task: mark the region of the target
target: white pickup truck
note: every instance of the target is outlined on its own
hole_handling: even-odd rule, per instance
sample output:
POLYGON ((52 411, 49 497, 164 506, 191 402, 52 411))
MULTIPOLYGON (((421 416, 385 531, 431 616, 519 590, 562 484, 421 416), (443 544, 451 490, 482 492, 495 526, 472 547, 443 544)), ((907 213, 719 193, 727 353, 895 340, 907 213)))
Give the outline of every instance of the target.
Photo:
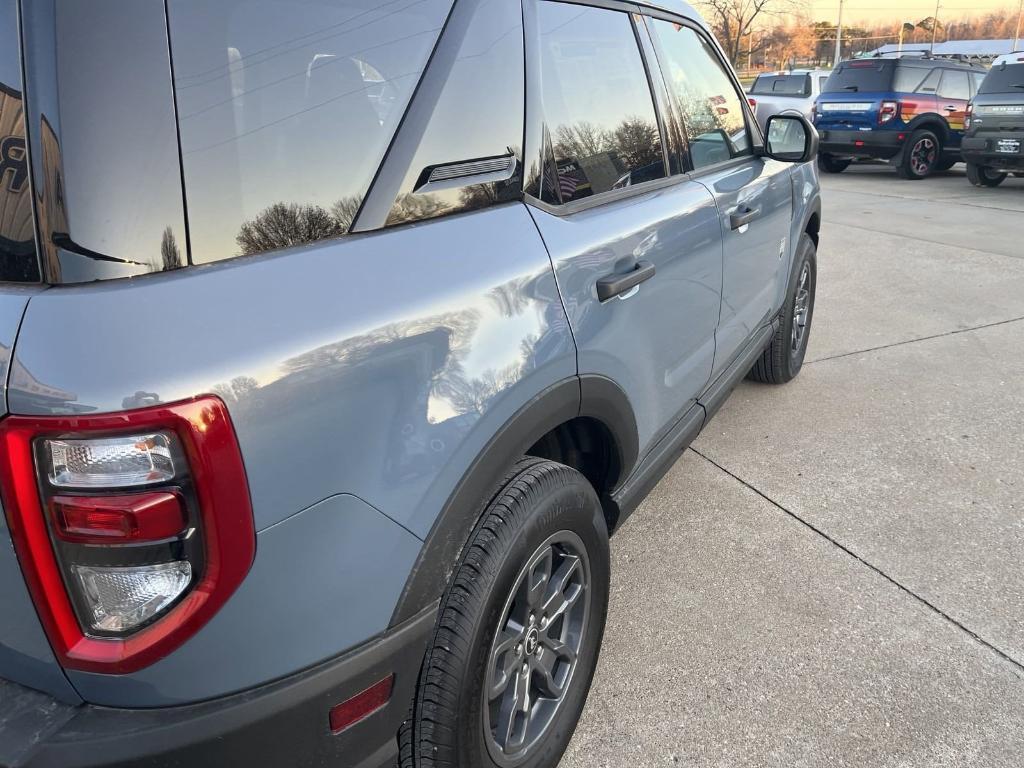
POLYGON ((763 131, 769 116, 793 110, 813 121, 814 105, 832 71, 825 69, 797 69, 789 71, 759 74, 748 90, 748 100, 763 131))

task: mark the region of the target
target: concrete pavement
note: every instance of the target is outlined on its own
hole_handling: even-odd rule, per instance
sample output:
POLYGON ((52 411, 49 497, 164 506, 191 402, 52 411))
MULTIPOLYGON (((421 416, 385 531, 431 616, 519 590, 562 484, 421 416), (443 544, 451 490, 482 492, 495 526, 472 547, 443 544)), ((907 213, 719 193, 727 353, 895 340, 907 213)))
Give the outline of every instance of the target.
POLYGON ((1020 766, 1024 757, 1024 448, 1024 179, 1011 179, 994 191, 972 188, 958 169, 925 182, 903 182, 884 167, 857 167, 826 179, 817 304, 806 367, 796 381, 783 388, 744 383, 613 542, 613 591, 604 651, 586 712, 562 766, 1020 766))

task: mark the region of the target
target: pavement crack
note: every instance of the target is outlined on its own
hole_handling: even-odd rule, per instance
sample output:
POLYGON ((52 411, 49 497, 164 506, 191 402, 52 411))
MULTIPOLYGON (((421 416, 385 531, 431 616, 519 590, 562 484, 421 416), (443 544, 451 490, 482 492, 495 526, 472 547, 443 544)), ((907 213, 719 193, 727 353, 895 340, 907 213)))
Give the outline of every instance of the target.
POLYGON ((954 335, 976 331, 1024 321, 1024 316, 1008 319, 966 328, 956 329, 941 333, 892 343, 834 355, 807 361, 804 364, 808 365, 883 350, 914 343, 948 337, 954 335))
POLYGON ((750 490, 779 510, 812 532, 866 567, 962 632, 1012 666, 1018 677, 1024 678, 1024 664, 1016 659, 946 612, 899 581, 895 578, 824 531, 773 499, 753 485, 697 449, 691 446, 689 450, 750 490))

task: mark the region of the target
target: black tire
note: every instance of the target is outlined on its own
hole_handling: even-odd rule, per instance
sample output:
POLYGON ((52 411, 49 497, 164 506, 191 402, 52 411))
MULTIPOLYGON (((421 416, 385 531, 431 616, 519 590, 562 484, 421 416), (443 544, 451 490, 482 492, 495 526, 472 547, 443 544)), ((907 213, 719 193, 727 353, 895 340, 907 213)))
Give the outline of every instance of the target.
MULTIPOLYGON (((514 466, 484 512, 459 559, 441 603, 437 627, 424 660, 411 719, 400 732, 402 768, 510 768, 556 768, 568 744, 583 709, 595 669, 606 618, 610 570, 607 529, 600 502, 591 484, 578 471, 552 461, 526 457, 514 466), (507 695, 515 702, 521 685, 550 694, 560 678, 564 694, 546 710, 532 709, 532 720, 516 715, 504 719, 505 732, 524 731, 523 750, 505 756, 491 728, 486 725, 509 711, 507 695), (548 623, 542 607, 562 602, 567 607, 548 623), (575 667, 567 659, 566 644, 577 644, 575 667), (485 684, 496 689, 506 685, 493 699, 485 691, 485 684), (546 581, 538 580, 542 564, 549 569, 546 581), (545 725, 534 735, 529 732, 537 722, 545 725), (523 612, 525 628, 513 620, 523 612), (543 674, 542 660, 551 668, 548 677, 543 674), (527 590, 526 583, 542 585, 527 590)), ((533 698, 535 708, 553 700, 533 698)))
POLYGON ((990 168, 972 163, 967 163, 967 177, 971 184, 980 187, 994 187, 998 186, 1006 179, 1008 174, 1004 172, 1000 172, 990 168))
POLYGON ((901 178, 909 180, 920 180, 928 177, 936 170, 940 162, 942 154, 942 146, 937 134, 924 128, 914 132, 910 137, 900 157, 896 167, 897 173, 901 178))
POLYGON ((847 169, 852 161, 848 159, 839 159, 827 154, 819 154, 817 160, 818 168, 822 171, 826 173, 836 174, 841 173, 847 169))
POLYGON ((747 376, 756 381, 773 384, 783 384, 789 382, 799 374, 805 357, 812 323, 816 285, 816 247, 809 235, 804 234, 801 239, 791 275, 779 329, 747 376), (807 290, 806 299, 802 299, 803 313, 800 323, 797 317, 797 300, 801 295, 802 288, 807 290))
POLYGON ((936 170, 944 172, 953 168, 960 160, 953 158, 943 158, 936 164, 936 170))

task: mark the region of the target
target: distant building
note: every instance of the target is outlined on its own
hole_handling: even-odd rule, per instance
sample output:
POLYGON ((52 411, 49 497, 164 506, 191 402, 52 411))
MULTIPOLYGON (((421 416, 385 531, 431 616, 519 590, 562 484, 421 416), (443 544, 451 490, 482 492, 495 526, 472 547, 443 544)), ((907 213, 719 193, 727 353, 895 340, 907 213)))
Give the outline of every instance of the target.
MULTIPOLYGON (((1014 52, 1014 41, 1010 39, 999 39, 995 40, 959 40, 935 43, 932 55, 938 58, 963 58, 984 63, 990 63, 998 56, 1014 52)), ((927 53, 931 48, 930 43, 910 42, 905 42, 902 47, 904 54, 927 53)), ((893 44, 887 44, 879 48, 863 55, 865 56, 882 55, 892 55, 899 52, 900 46, 893 44)))

